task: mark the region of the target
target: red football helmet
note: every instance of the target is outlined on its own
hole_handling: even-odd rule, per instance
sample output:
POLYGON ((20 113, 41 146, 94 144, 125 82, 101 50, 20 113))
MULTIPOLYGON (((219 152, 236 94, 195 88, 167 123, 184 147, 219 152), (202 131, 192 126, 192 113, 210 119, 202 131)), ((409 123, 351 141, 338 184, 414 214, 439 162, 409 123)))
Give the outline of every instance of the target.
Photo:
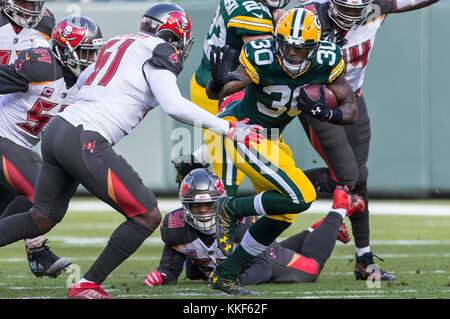
POLYGON ((51 43, 52 49, 58 60, 78 77, 84 69, 94 62, 100 50, 105 43, 102 37, 101 31, 98 25, 92 20, 83 16, 72 16, 64 19, 55 26, 52 32, 51 43))
POLYGON ((215 216, 215 212, 208 214, 197 214, 193 212, 193 205, 205 203, 210 204, 210 209, 212 208, 217 199, 225 194, 225 189, 219 177, 206 169, 200 168, 191 171, 183 180, 180 187, 179 198, 183 205, 185 221, 193 227, 206 234, 214 234, 216 225, 215 216))
POLYGON ((182 54, 185 61, 193 44, 194 37, 193 39, 191 21, 184 9, 177 5, 172 3, 157 3, 146 11, 141 20, 140 30, 157 36, 173 44, 182 54))

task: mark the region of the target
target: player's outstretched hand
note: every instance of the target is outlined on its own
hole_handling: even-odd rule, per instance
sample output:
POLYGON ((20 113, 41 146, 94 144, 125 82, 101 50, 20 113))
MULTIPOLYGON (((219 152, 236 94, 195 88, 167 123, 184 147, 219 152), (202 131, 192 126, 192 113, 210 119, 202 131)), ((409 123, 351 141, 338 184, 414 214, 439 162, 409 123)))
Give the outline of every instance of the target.
POLYGON ((215 93, 220 92, 223 86, 228 82, 237 80, 238 81, 242 79, 241 75, 234 74, 231 69, 236 53, 237 52, 227 45, 223 47, 217 47, 210 52, 210 63, 212 79, 210 83, 210 89, 215 93))
POLYGON ((148 274, 144 282, 144 285, 149 286, 158 286, 163 284, 165 277, 166 279, 166 274, 160 272, 156 270, 148 274))
POLYGON ((312 99, 308 94, 305 88, 303 86, 300 90, 300 93, 297 99, 299 109, 303 112, 321 121, 328 121, 332 115, 331 111, 328 107, 325 92, 323 87, 319 88, 320 95, 318 99, 312 99))
POLYGON ((254 142, 258 144, 264 139, 264 136, 258 133, 265 131, 263 127, 259 125, 249 125, 247 124, 249 120, 247 117, 246 119, 239 121, 229 123, 230 125, 228 132, 226 136, 231 139, 241 143, 244 143, 247 147, 252 148, 251 144, 248 142, 254 142))

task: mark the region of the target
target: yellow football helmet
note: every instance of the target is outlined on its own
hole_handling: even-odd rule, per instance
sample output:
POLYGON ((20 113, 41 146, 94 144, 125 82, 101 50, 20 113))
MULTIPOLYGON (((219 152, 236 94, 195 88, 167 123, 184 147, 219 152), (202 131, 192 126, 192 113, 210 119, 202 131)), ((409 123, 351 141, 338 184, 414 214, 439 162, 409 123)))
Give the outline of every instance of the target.
POLYGON ((279 61, 285 71, 292 75, 296 76, 305 71, 309 66, 313 57, 315 56, 321 36, 321 27, 318 17, 311 11, 301 8, 289 9, 282 17, 277 24, 275 32, 276 48, 279 61))

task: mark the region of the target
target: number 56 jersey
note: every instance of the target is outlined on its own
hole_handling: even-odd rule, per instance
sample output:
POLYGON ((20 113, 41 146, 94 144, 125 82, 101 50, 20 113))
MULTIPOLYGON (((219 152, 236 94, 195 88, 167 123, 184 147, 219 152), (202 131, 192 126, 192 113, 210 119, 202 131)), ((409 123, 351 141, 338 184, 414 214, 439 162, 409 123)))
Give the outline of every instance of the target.
MULTIPOLYGON (((269 138, 277 138, 282 132, 289 122, 300 113, 296 103, 301 87, 308 84, 331 84, 344 73, 345 65, 340 48, 331 42, 320 41, 317 53, 303 72, 297 75, 288 74, 287 70, 282 65, 275 48, 275 41, 272 37, 248 42, 243 47, 239 59, 253 83, 246 87, 244 98, 235 105, 235 115, 238 120, 249 118, 249 124, 258 124, 265 127, 269 138)), ((219 113, 220 117, 227 115, 226 112, 231 108, 227 107, 219 113)))

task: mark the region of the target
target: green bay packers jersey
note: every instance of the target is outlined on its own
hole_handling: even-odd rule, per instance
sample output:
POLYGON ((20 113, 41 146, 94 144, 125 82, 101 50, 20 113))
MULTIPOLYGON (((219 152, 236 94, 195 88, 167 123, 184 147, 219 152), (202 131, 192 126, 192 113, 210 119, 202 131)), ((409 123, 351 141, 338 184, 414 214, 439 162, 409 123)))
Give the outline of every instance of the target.
MULTIPOLYGON (((272 35, 274 31, 275 25, 271 12, 264 4, 251 0, 221 0, 219 4, 207 35, 204 42, 202 62, 196 71, 196 80, 202 87, 206 87, 207 83, 211 78, 209 56, 212 49, 228 45, 237 52, 241 50, 243 43, 242 36, 247 35, 272 35)), ((233 67, 233 71, 239 64, 238 56, 236 56, 233 67)))
POLYGON ((308 84, 331 84, 344 73, 345 65, 340 47, 329 41, 320 41, 317 52, 303 72, 295 76, 288 73, 283 67, 276 53, 274 38, 266 38, 248 42, 243 46, 239 59, 246 71, 253 81, 246 89, 244 98, 240 101, 235 103, 233 107, 224 109, 219 116, 226 116, 227 109, 239 120, 250 118, 250 124, 258 124, 266 128, 267 138, 274 138, 281 133, 289 122, 300 113, 296 103, 301 87, 308 84))

